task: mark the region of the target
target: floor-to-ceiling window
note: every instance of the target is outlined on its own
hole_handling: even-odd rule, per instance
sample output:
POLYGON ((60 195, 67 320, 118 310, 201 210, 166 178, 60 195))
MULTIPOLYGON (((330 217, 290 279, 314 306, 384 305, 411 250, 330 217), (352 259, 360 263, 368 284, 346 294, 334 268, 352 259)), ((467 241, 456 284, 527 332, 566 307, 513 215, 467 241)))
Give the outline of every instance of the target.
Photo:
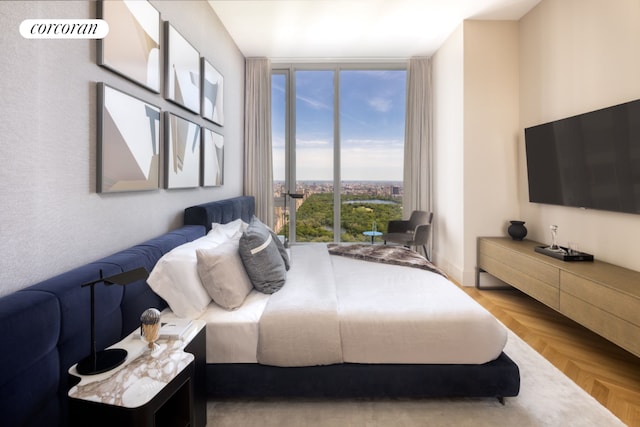
POLYGON ((288 71, 281 71, 272 73, 272 150, 274 193, 274 221, 273 228, 284 236, 288 231, 288 219, 284 208, 285 200, 284 196, 287 192, 285 185, 287 177, 286 174, 286 142, 288 138, 288 112, 287 105, 288 83, 288 71))
POLYGON ((345 66, 301 67, 290 66, 282 69, 274 69, 272 76, 273 99, 272 110, 273 124, 274 192, 277 220, 275 230, 299 242, 324 241, 370 241, 362 232, 374 229, 385 231, 388 220, 401 218, 406 80, 406 69, 395 67, 349 67, 345 66), (284 210, 285 194, 294 194, 301 198, 286 197, 288 209, 284 210))

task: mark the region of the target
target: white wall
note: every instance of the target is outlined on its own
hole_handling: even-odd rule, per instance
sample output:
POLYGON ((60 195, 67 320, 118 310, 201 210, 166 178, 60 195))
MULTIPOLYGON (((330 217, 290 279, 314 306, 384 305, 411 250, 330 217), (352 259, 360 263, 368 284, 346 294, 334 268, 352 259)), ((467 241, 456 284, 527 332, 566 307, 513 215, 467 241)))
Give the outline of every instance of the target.
POLYGON ((640 215, 635 215, 528 203, 523 128, 530 126, 640 98, 640 55, 637 44, 640 39, 640 2, 633 0, 602 1, 598 0, 544 0, 518 22, 465 21, 449 38, 434 56, 434 107, 435 211, 437 220, 434 231, 435 259, 455 280, 466 285, 473 285, 476 260, 476 238, 485 235, 505 235, 509 219, 523 219, 529 231, 527 238, 543 242, 549 242, 549 224, 560 226, 559 243, 577 242, 582 250, 594 254, 596 258, 640 271, 640 259, 637 255, 640 238, 640 215))
POLYGON ((433 156, 434 174, 434 228, 433 232, 434 246, 433 260, 455 280, 461 283, 463 273, 464 251, 460 249, 464 246, 464 177, 463 170, 464 148, 464 64, 463 25, 460 25, 452 34, 434 56, 432 64, 434 143, 433 156))
POLYGON ((435 236, 436 261, 457 281, 465 285, 474 285, 475 279, 477 237, 489 235, 505 235, 509 219, 518 219, 519 211, 517 191, 518 83, 518 23, 511 21, 465 21, 449 38, 434 56, 434 100, 435 122, 434 141, 436 214, 438 219, 435 236))
POLYGON ((472 21, 464 21, 464 201, 465 212, 464 268, 463 285, 475 284, 475 270, 477 262, 477 237, 491 235, 505 235, 510 220, 519 218, 519 207, 517 201, 517 143, 519 116, 518 111, 519 94, 518 87, 518 24, 514 21, 472 21))
MULTIPOLYGON (((617 104, 640 98, 640 2, 636 0, 619 0, 607 2, 599 0, 570 0, 558 1, 544 0, 520 21, 520 104, 521 130, 526 127, 617 104)), ((581 250, 594 254, 596 258, 640 271, 640 259, 638 252, 640 237, 640 215, 635 215, 529 203, 524 152, 524 136, 520 133, 519 190, 522 219, 527 221, 530 237, 535 240, 550 242, 549 224, 559 225, 558 243, 565 245, 570 241, 578 242, 581 250)))
POLYGON ((96 64, 96 42, 87 40, 26 40, 17 32, 21 21, 32 18, 96 18, 96 1, 2 1, 0 5, 0 94, 0 157, 4 165, 0 169, 0 195, 2 206, 0 210, 0 296, 160 234, 181 225, 183 208, 194 204, 242 194, 243 146, 244 59, 213 11, 205 1, 152 1, 164 20, 168 20, 225 76, 225 127, 218 130, 225 135, 225 186, 218 188, 155 191, 118 194, 96 194, 96 82, 103 82, 201 124, 209 123, 143 88, 101 67, 96 64))

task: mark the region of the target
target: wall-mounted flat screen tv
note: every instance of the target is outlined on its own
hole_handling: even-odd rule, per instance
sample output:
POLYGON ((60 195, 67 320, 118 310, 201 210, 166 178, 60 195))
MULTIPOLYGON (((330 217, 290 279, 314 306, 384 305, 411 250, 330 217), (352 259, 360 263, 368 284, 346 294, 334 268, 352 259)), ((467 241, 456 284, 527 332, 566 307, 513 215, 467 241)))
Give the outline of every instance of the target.
POLYGON ((531 127, 525 129, 525 138, 529 196, 531 202, 640 214, 640 99, 630 102, 567 118, 531 127))

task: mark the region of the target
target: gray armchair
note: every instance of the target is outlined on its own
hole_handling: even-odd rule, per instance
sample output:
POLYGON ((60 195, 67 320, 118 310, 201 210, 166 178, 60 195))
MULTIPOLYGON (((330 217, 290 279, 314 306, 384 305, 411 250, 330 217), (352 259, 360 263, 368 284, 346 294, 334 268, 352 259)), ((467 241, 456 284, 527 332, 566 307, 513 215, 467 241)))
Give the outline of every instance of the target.
POLYGON ((383 234, 382 238, 385 244, 390 243, 394 243, 409 247, 417 247, 422 246, 426 259, 430 260, 426 245, 428 242, 433 214, 432 212, 420 211, 413 211, 409 220, 395 220, 389 221, 388 226, 387 233, 383 234))

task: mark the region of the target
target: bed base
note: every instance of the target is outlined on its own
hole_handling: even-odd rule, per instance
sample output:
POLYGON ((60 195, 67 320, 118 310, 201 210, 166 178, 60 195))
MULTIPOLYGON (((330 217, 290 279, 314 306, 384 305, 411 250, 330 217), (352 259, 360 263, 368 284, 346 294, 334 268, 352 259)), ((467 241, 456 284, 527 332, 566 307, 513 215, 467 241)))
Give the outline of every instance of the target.
POLYGON ((518 366, 503 352, 496 360, 480 365, 454 365, 438 364, 428 365, 406 364, 354 364, 350 363, 321 366, 285 368, 256 364, 207 364, 207 392, 210 397, 219 398, 263 398, 268 397, 291 398, 376 398, 423 397, 494 397, 503 402, 503 398, 519 395, 520 379, 518 366))

